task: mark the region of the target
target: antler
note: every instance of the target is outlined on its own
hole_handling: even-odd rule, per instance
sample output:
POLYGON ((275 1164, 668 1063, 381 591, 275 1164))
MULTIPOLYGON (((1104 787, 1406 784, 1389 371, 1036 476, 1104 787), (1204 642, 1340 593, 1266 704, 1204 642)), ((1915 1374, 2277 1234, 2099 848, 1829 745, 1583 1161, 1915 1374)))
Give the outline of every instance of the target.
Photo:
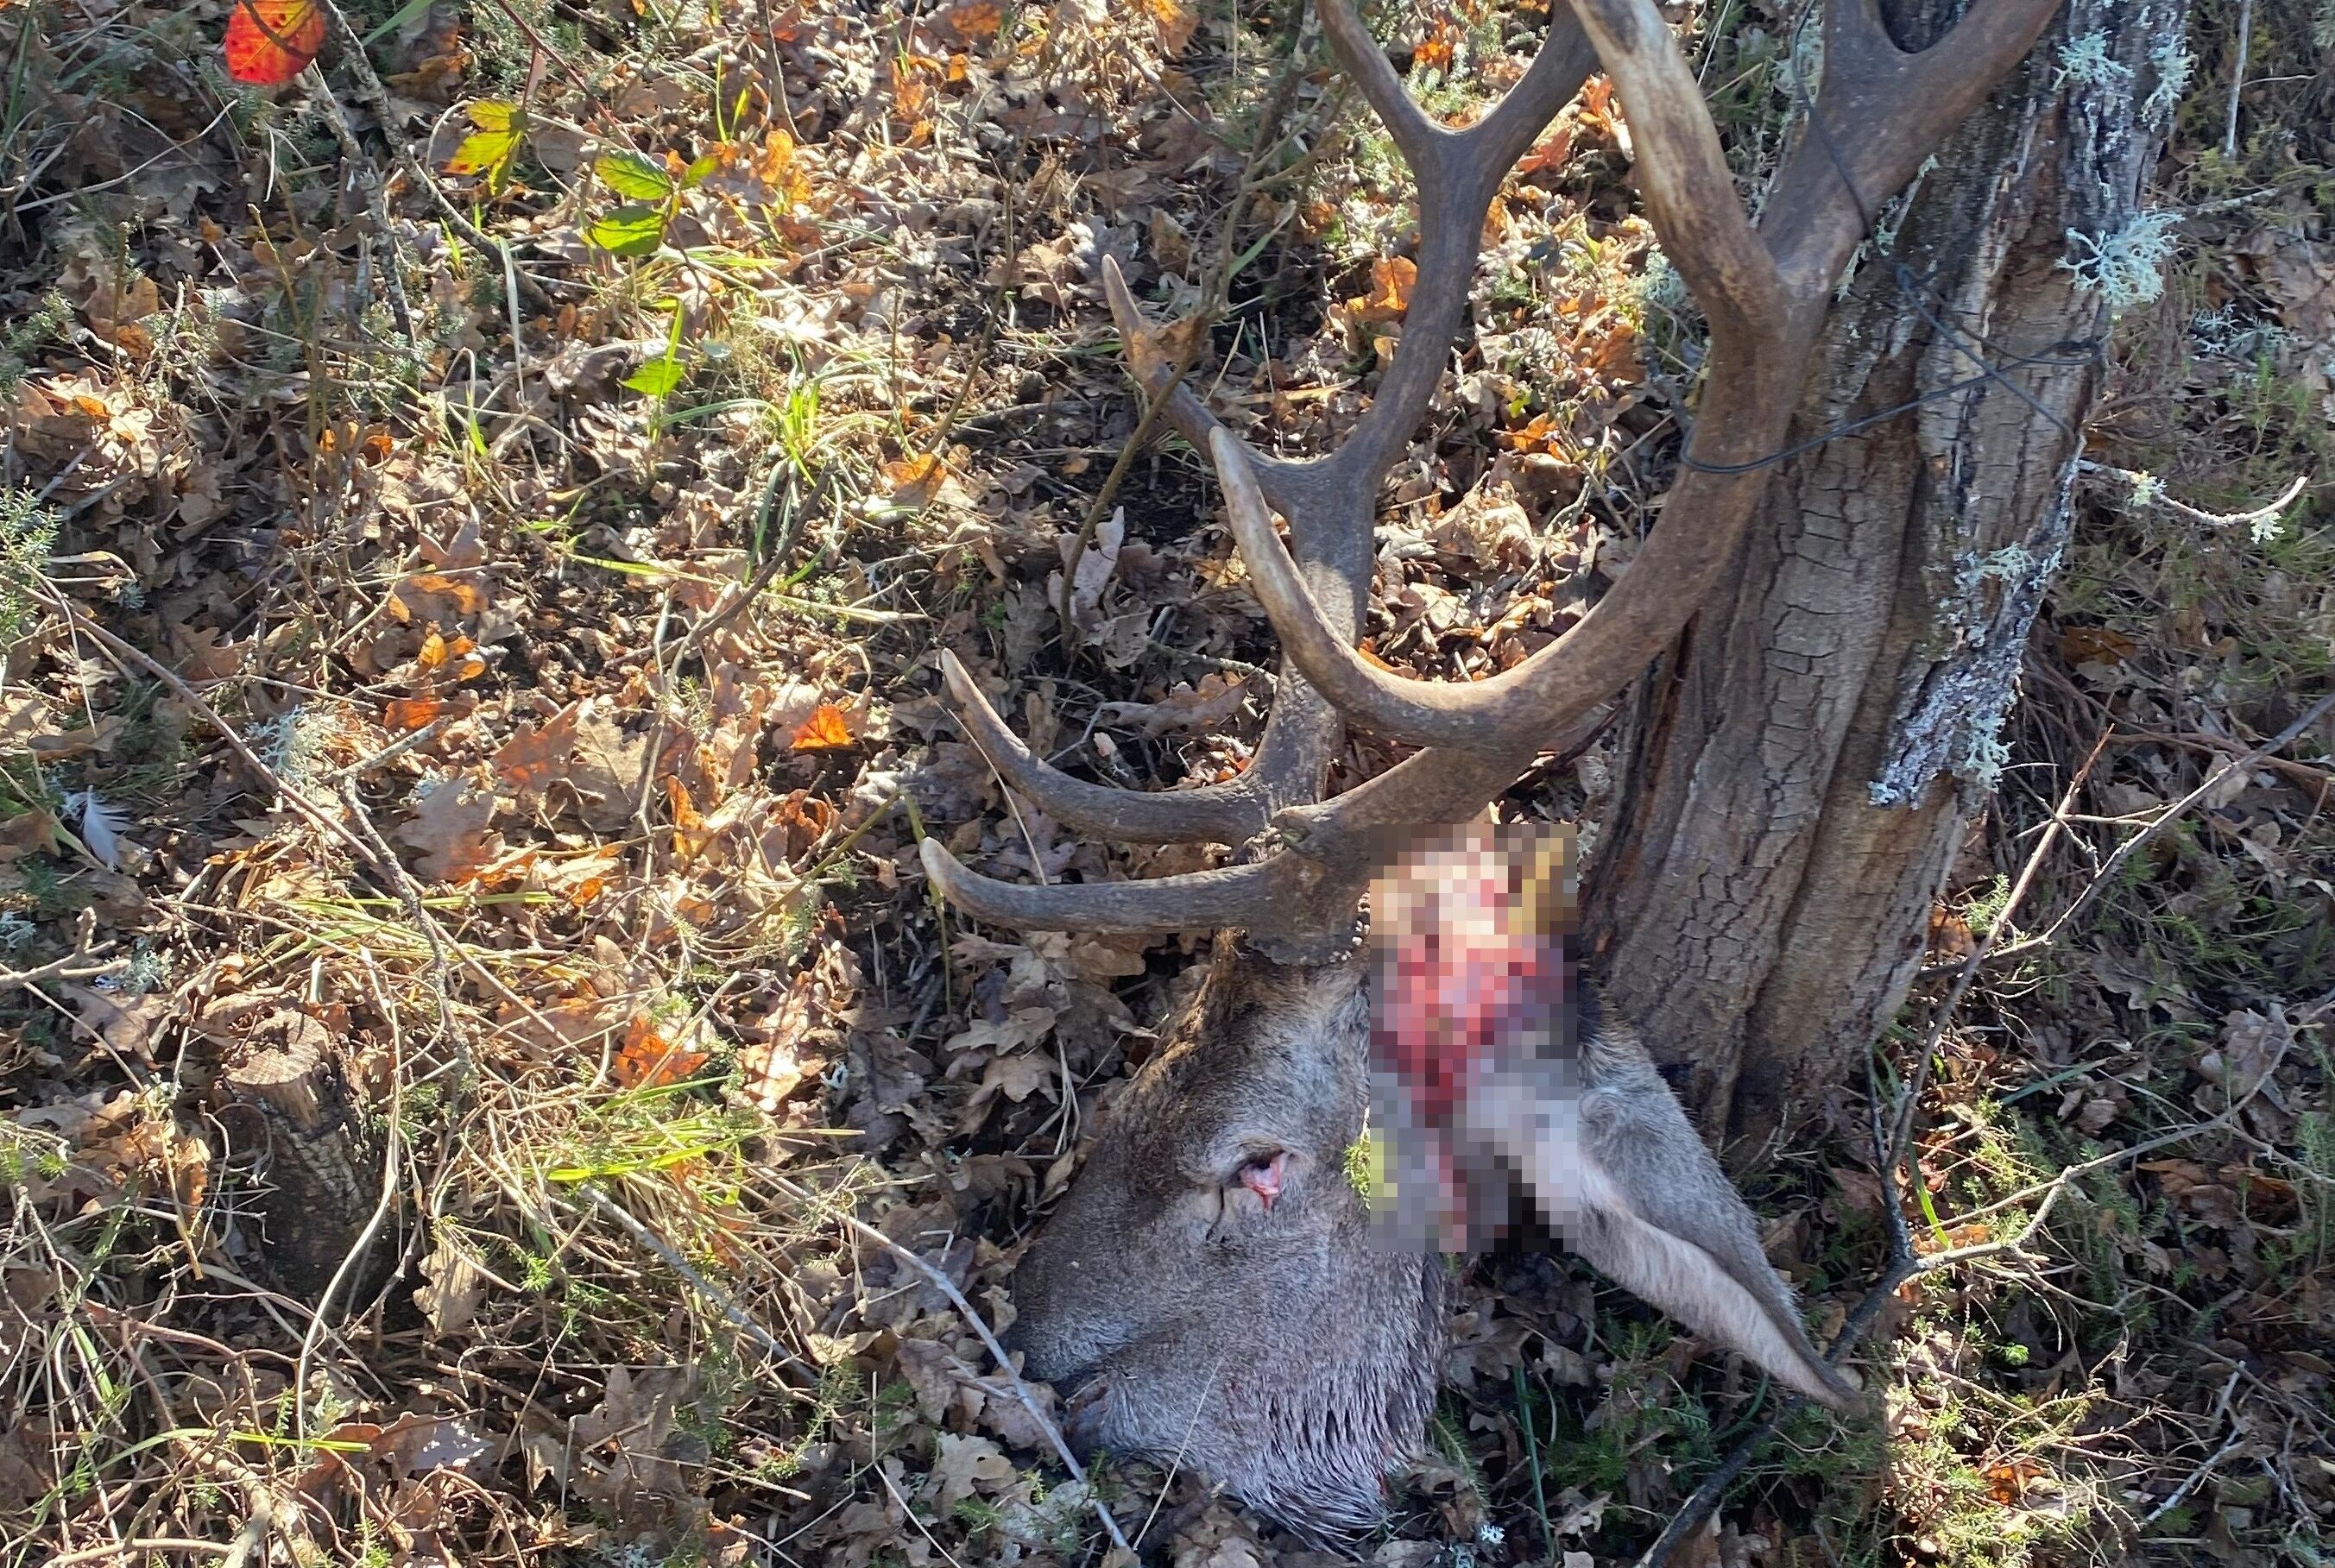
MULTIPOLYGON (((1332 52, 1390 133, 1419 188, 1419 266, 1400 348, 1371 405, 1332 454, 1304 463, 1272 459, 1244 447, 1165 366, 1138 364, 1138 375, 1183 436, 1208 452, 1225 488, 1233 533, 1284 650, 1284 674, 1264 736, 1241 779, 1209 789, 1145 795, 1092 785, 1053 769, 1017 742, 952 659, 944 667, 974 739, 1011 783, 1060 819, 1090 832, 1150 841, 1248 842, 1270 824, 1282 846, 1253 865, 1132 884, 1022 886, 975 876, 927 839, 924 863, 943 895, 978 917, 1022 926, 1139 933, 1237 925, 1277 958, 1312 957, 1343 941, 1373 866, 1410 829, 1468 818, 1508 787, 1540 751, 1558 746, 1681 632, 1739 547, 1775 453, 1784 447, 1839 271, 1870 227, 1874 211, 2026 52, 2059 0, 1978 0, 1943 40, 1917 53, 1897 48, 1872 0, 1836 0, 1826 20, 1824 78, 1809 121, 1756 227, 1742 208, 1700 91, 1650 0, 1572 0, 1525 76, 1487 116, 1465 131, 1441 128, 1417 107, 1346 0, 1322 0, 1320 13, 1332 52), (1464 318, 1483 220, 1503 178, 1586 78, 1593 54, 1613 80, 1632 129, 1640 180, 1655 229, 1710 325, 1707 375, 1681 474, 1629 573, 1559 640, 1503 673, 1461 685, 1405 678, 1369 663, 1352 645, 1371 576, 1376 491, 1423 414, 1464 318), (1319 788, 1348 721, 1427 750, 1326 804, 1319 788), (1274 533, 1272 510, 1288 521, 1288 547, 1274 533)), ((1107 293, 1124 341, 1139 344, 1144 324, 1117 269, 1106 264, 1107 293)))

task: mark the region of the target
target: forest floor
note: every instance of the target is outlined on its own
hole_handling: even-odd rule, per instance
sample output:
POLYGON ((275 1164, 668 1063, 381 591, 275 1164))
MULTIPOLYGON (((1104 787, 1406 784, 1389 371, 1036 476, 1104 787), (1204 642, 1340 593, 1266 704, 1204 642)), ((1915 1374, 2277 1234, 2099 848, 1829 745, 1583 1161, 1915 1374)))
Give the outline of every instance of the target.
MULTIPOLYGON (((1012 1251, 1074 1165, 1082 1114, 1150 1048, 1187 944, 976 933, 932 902, 916 853, 925 834, 997 876, 1143 876, 1195 865, 1196 851, 1084 845, 1003 798, 936 697, 938 651, 961 656, 1037 750, 1094 777, 1145 788, 1229 776, 1257 736, 1272 653, 1199 458, 1138 428, 1099 279, 1114 256, 1158 320, 1225 304, 1199 363, 1216 408, 1284 452, 1317 451, 1360 408, 1405 304, 1405 188, 1390 149, 1321 71, 1283 72, 1277 5, 800 3, 350 5, 316 71, 262 90, 226 73, 227 0, 39 0, 0 14, 0 1562, 41 1563, 1085 1564, 1105 1553, 1093 1501, 1183 1568, 1320 1560, 1182 1478, 1129 1463, 1073 1483, 932 1270, 1002 1329, 1012 1251), (1255 188, 1246 146, 1278 84, 1309 156, 1255 188)), ((2236 0, 2208 0, 2156 203, 2175 214, 2162 296, 2119 319, 2073 547, 2033 645, 2004 780, 1935 915, 1933 964, 1884 1053, 1905 1069, 1937 1029, 1909 1219, 1923 1248, 2022 1243, 1909 1283, 1862 1363, 1885 1416, 1789 1421, 1679 1561, 1752 1564, 2118 1562, 2319 1565, 2335 1553, 2335 726, 2233 768, 2327 693, 2335 663, 2335 86, 2325 5, 2256 4, 2231 146, 2236 0), (1963 963, 1992 939, 1969 994, 1937 1016, 1963 963)), ((1628 198, 1625 125, 1594 82, 1503 196, 1466 361, 1392 481, 1375 652, 1414 674, 1462 679, 1541 646, 1629 559, 1695 336, 1628 198)), ((1366 1558, 1403 1568, 1629 1562, 1759 1416, 1759 1391, 1569 1261, 1526 1255, 1470 1272, 1432 1447, 1366 1558)), ((1821 1316, 1856 1300, 1884 1265, 1883 1189, 1855 1140, 1820 1138, 1761 1178, 1772 1251, 1821 1316)), ((1415 92, 1456 116, 1516 75, 1537 17, 1467 4, 1383 9, 1415 92)), ((1687 34, 1748 176, 1788 113, 1782 17, 1749 0, 1687 34)), ((1595 816, 1597 754, 1537 808, 1595 816)), ((334 14, 269 0, 286 43, 334 14)))

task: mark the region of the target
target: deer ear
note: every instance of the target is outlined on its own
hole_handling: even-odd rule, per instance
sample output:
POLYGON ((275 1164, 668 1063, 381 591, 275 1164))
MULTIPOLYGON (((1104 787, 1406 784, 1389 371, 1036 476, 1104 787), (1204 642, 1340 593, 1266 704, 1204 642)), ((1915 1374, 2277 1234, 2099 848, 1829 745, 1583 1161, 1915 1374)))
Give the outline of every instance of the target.
MULTIPOLYGON (((1702 1245, 1693 1226, 1672 1229, 1649 1220, 1625 1201, 1589 1208, 1558 1230, 1567 1244, 1606 1275, 1705 1337, 1739 1351, 1789 1388, 1839 1411, 1862 1408, 1864 1398, 1845 1377, 1824 1361, 1801 1328, 1784 1282, 1762 1258, 1746 1263, 1736 1237, 1704 1236, 1719 1245, 1702 1245)), ((1748 1210, 1741 1210, 1742 1241, 1757 1253, 1748 1210)), ((1731 1232, 1735 1221, 1722 1221, 1731 1232)))
POLYGON ((1755 1217, 1635 1041, 1610 1036, 1589 1048, 1593 1081, 1582 1107, 1582 1209, 1563 1229, 1583 1256, 1603 1273, 1697 1331, 1739 1350, 1788 1386, 1836 1410, 1853 1410, 1865 1403, 1859 1391, 1820 1356, 1805 1331, 1790 1288, 1764 1255, 1755 1217))
POLYGON ((1553 1077, 1549 1061, 1536 1062, 1495 1098, 1508 1108, 1536 1107, 1527 1119, 1510 1112, 1477 1125, 1510 1156, 1559 1239, 1611 1279, 1707 1338, 1739 1351, 1788 1387, 1838 1411, 1856 1410, 1865 1401, 1854 1385, 1824 1360, 1801 1325, 1790 1289, 1763 1254, 1754 1217, 1636 1042, 1611 1033, 1587 1045, 1587 1082, 1571 1071, 1553 1077))

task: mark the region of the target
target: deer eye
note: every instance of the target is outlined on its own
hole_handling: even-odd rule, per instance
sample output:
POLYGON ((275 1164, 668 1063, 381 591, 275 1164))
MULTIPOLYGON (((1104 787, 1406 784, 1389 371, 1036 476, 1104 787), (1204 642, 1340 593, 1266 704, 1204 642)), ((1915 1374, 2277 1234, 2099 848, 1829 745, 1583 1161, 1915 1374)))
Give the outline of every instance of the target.
POLYGON ((1235 1181, 1255 1195, 1268 1215, 1284 1190, 1287 1178, 1290 1157, 1284 1149, 1253 1157, 1243 1163, 1235 1174, 1235 1181))

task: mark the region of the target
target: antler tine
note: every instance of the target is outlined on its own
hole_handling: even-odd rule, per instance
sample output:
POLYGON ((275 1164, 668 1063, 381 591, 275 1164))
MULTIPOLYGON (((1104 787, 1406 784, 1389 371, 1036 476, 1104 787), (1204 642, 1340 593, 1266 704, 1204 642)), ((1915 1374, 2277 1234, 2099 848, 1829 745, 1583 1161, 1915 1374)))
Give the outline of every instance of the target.
MULTIPOLYGON (((1350 941, 1354 907, 1386 849, 1426 824, 1459 822, 1476 815, 1529 764, 1537 747, 1521 743, 1504 751, 1423 750, 1333 799, 1283 809, 1273 820, 1289 846, 1254 864, 1133 882, 1044 886, 1006 883, 968 871, 935 838, 925 839, 920 849, 926 874, 945 898, 977 919, 1021 928, 1150 934, 1227 925, 1245 930, 1252 944, 1284 962, 1317 960, 1350 941)), ((1559 750, 1583 738, 1586 725, 1548 740, 1559 750)))
MULTIPOLYGON (((1419 110, 1345 0, 1324 0, 1323 15, 1332 47, 1404 151, 1420 188, 1422 266, 1406 343, 1371 410, 1339 451, 1310 462, 1286 462, 1241 444, 1188 387, 1166 385, 1172 373, 1162 357, 1140 350, 1149 330, 1116 261, 1106 258, 1101 281, 1132 371, 1154 396, 1167 395, 1170 421, 1213 460, 1226 481, 1266 494, 1293 518, 1308 570, 1345 601, 1332 623, 1352 623, 1369 569, 1370 522, 1376 485, 1422 413, 1464 314, 1484 213, 1507 169, 1574 92, 1589 69, 1590 51, 1577 26, 1560 17, 1526 75, 1478 125, 1457 132, 1436 124, 1419 110)), ((1288 677, 1249 772, 1233 785, 1152 795, 1090 784, 1052 769, 1022 744, 953 660, 943 670, 968 731, 1005 779, 1058 818, 1084 831, 1141 841, 1245 842, 1274 808, 1311 796, 1341 729, 1337 714, 1297 678, 1288 677)))
MULTIPOLYGON (((1483 119, 1463 131, 1439 126, 1417 106, 1347 0, 1322 0, 1318 9, 1332 50, 1394 140, 1418 185, 1420 213, 1419 275, 1403 327, 1402 344, 1370 406, 1334 452, 1304 462, 1277 460, 1240 446, 1241 456, 1274 508, 1288 518, 1303 557, 1319 541, 1368 534, 1377 483, 1407 444, 1441 376, 1446 355, 1464 320, 1486 212, 1508 169, 1577 92, 1594 64, 1594 54, 1577 22, 1559 13, 1528 71, 1483 119)), ((1137 371, 1150 395, 1167 394, 1166 416, 1194 448, 1208 451, 1222 423, 1187 385, 1168 390, 1170 369, 1164 363, 1137 371)), ((1115 264, 1105 260, 1104 286, 1123 341, 1144 331, 1142 317, 1115 264)), ((1366 547, 1352 564, 1367 562, 1366 547)))
POLYGON ((1903 187, 1952 128, 1976 109, 2031 47, 2060 0, 1976 0, 1945 35, 1918 53, 1903 50, 1892 39, 1875 0, 1835 0, 1827 14, 1822 80, 1804 133, 1780 174, 1761 226, 1796 295, 1823 295, 1864 236, 1878 205, 1903 187), (1855 125, 1853 135, 1831 128, 1855 125))
POLYGON ((1283 505, 1302 546, 1318 528, 1368 536, 1379 482, 1410 441, 1443 373, 1451 344, 1465 324, 1487 208, 1513 162, 1579 90, 1594 61, 1578 22, 1559 13, 1527 73, 1481 121, 1461 131, 1440 126, 1418 107, 1347 0, 1321 0, 1319 14, 1332 50, 1395 140, 1416 182, 1419 212, 1417 275, 1402 328, 1401 345, 1370 405, 1336 450, 1310 465, 1325 496, 1336 498, 1337 511, 1324 521, 1283 505))
POLYGON ((1226 785, 1153 793, 1095 784, 1071 777, 1038 757, 1010 730, 954 653, 942 651, 942 673, 960 718, 976 745, 1010 786, 1028 797, 1052 818, 1081 832, 1134 842, 1162 843, 1185 842, 1244 843, 1264 828, 1270 809, 1264 791, 1250 774, 1226 785))
POLYGON ((1701 92, 1650 0, 1573 0, 1573 5, 1617 91, 1631 126, 1638 171, 1655 228, 1712 327, 1714 358, 1731 339, 1739 352, 1772 346, 1780 339, 1786 301, 1775 262, 1743 209, 1701 92))
POLYGON ((1255 946, 1284 962, 1318 961, 1351 943, 1353 914, 1367 882, 1367 870, 1335 876, 1321 863, 1285 850, 1257 863, 1125 883, 1037 886, 1003 882, 969 871, 935 838, 926 837, 920 849, 926 876, 944 898, 976 919, 1015 928, 1119 934, 1158 934, 1228 927, 1247 931, 1255 946))

